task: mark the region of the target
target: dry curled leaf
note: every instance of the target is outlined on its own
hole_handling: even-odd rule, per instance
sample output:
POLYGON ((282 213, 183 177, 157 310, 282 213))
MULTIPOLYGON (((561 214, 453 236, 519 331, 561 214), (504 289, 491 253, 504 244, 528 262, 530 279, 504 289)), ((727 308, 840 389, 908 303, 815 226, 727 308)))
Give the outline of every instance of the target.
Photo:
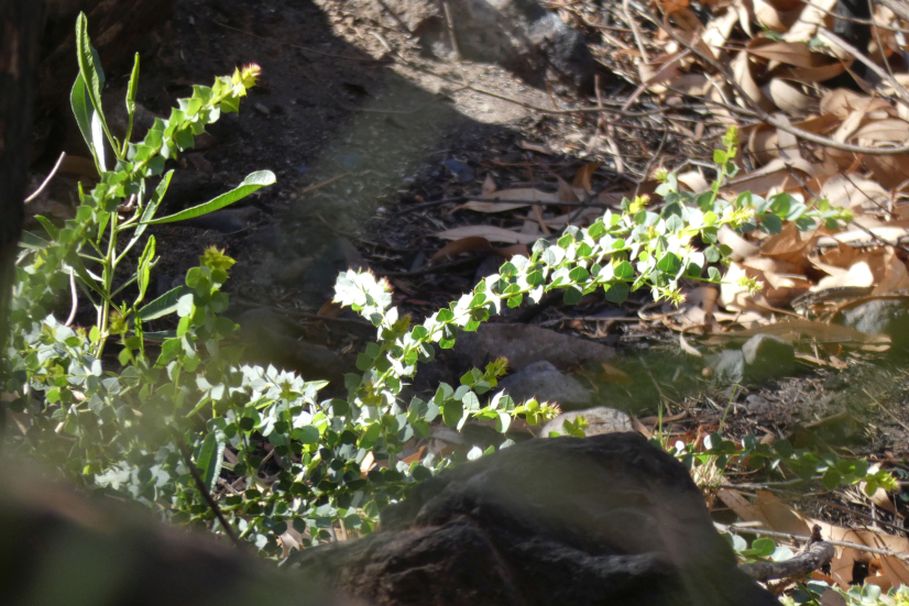
POLYGON ((491 192, 483 197, 499 201, 479 200, 471 200, 455 208, 460 209, 472 210, 476 212, 489 213, 499 213, 526 207, 538 202, 556 204, 560 201, 558 192, 547 192, 534 188, 515 188, 491 192))
POLYGON ((530 244, 536 241, 539 236, 523 234, 515 231, 495 226, 483 225, 467 225, 446 230, 436 233, 435 236, 441 239, 452 240, 458 240, 469 237, 477 237, 484 238, 490 242, 496 242, 510 244, 515 244, 519 243, 530 244))

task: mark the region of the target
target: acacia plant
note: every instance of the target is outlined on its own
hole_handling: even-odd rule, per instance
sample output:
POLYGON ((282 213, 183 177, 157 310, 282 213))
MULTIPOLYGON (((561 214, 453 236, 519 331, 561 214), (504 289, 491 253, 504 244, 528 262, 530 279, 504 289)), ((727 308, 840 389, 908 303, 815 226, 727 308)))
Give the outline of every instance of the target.
POLYGON ((464 373, 456 387, 442 383, 431 396, 402 401, 401 391, 436 347, 452 347, 459 330, 473 331, 495 314, 558 290, 569 304, 597 291, 616 304, 643 287, 656 299, 680 300, 682 280, 721 281, 726 250, 716 239, 720 227, 776 230, 784 220, 806 225, 840 218, 823 202, 811 205, 785 193, 766 200, 745 194, 729 201, 719 196, 723 181, 734 173, 735 133, 731 132, 714 158, 718 174, 710 191, 697 195, 680 191, 673 176, 665 174, 658 204, 640 196, 582 228, 570 227, 554 241, 537 241, 529 257, 515 256, 457 300, 417 324, 392 306, 389 283, 368 272, 348 271, 339 276, 334 300, 359 312, 376 327, 376 337, 359 356, 356 373, 348 374, 346 398, 319 399, 326 381, 267 366, 244 364, 234 334, 237 326, 224 315, 230 301, 222 289, 234 260, 212 248, 186 274, 185 283, 147 302, 158 252, 150 226, 199 216, 231 204, 275 180, 269 171, 253 172, 232 190, 196 207, 158 217, 173 171, 168 165, 223 113, 236 111, 260 71, 252 64, 194 90, 136 142, 131 137, 140 62, 137 55, 125 99, 129 120, 121 139, 112 131, 103 109, 104 72, 89 39, 84 14, 75 26, 80 71, 71 93, 73 112, 100 174, 98 182, 89 192, 80 187, 76 215, 61 226, 40 218, 45 234, 26 238, 19 258, 11 321, 15 329, 6 353, 9 363, 0 388, 14 413, 14 430, 5 438, 93 489, 111 491, 150 505, 170 520, 205 524, 272 555, 279 552, 278 538, 290 527, 312 543, 372 529, 383 505, 401 498, 409 485, 466 457, 482 456, 481 448, 449 454, 424 453, 416 447, 439 422, 460 430, 469 422, 488 422, 504 433, 518 415, 534 425, 555 415, 556 407, 532 400, 518 404, 494 388, 507 367, 504 359, 464 373), (90 326, 77 325, 65 296, 72 282, 95 312, 90 326))

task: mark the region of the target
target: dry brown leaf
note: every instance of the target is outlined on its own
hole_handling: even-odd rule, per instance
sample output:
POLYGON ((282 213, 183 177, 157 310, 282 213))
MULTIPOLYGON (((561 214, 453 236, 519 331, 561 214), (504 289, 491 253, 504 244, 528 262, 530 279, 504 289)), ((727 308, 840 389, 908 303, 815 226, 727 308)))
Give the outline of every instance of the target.
POLYGON ((776 259, 765 257, 753 257, 741 262, 744 267, 757 273, 755 277, 765 284, 762 293, 769 304, 775 307, 787 306, 794 298, 808 291, 812 284, 805 276, 801 266, 792 264, 776 259))
POLYGON ((519 244, 517 243, 529 244, 535 242, 539 236, 524 234, 511 230, 495 226, 485 225, 467 225, 446 230, 436 233, 435 236, 441 239, 452 240, 457 240, 469 237, 479 237, 484 238, 490 242, 496 242, 510 244, 519 244))
POLYGON ((730 258, 735 261, 740 261, 748 257, 755 255, 759 252, 759 247, 745 239, 736 232, 727 226, 722 226, 718 232, 718 241, 722 244, 730 247, 730 258))
POLYGON ((740 130, 740 143, 750 154, 754 161, 758 165, 763 165, 769 162, 773 159, 779 157, 778 129, 763 123, 759 123, 740 130))
POLYGON ((632 377, 627 373, 621 369, 605 362, 601 362, 600 367, 601 373, 599 377, 608 383, 630 384, 633 383, 632 377))
POLYGON ((845 120, 852 112, 857 110, 866 113, 872 113, 880 111, 887 115, 893 109, 885 99, 875 98, 843 88, 838 88, 827 92, 822 97, 820 103, 820 113, 825 114, 831 114, 840 120, 845 120))
MULTIPOLYGON (((757 82, 754 73, 755 64, 748 57, 747 51, 743 50, 738 53, 732 62, 732 66, 733 76, 736 82, 752 102, 756 104, 764 110, 769 111, 773 110, 773 104, 763 93, 760 86, 757 82)), ((742 99, 737 99, 737 103, 744 107, 749 107, 749 102, 742 99)))
POLYGON ((842 243, 851 246, 869 246, 879 244, 885 244, 891 246, 899 246, 909 242, 909 228, 895 225, 883 226, 852 230, 818 238, 816 243, 819 248, 835 247, 842 243))
POLYGON ((719 296, 719 289, 713 285, 696 287, 685 294, 685 301, 679 305, 672 315, 672 319, 678 324, 678 328, 683 330, 695 327, 706 327, 713 323, 713 315, 716 309, 719 296))
MULTIPOLYGON (((866 582, 872 582, 886 589, 901 584, 909 584, 909 564, 904 560, 891 556, 873 554, 848 547, 837 547, 837 554, 831 563, 831 573, 846 588, 851 580, 853 564, 857 561, 866 562, 873 561, 872 576, 866 578, 866 582)), ((894 553, 909 553, 909 539, 899 537, 868 529, 858 529, 854 530, 829 524, 823 521, 807 518, 807 523, 820 525, 822 537, 829 540, 850 542, 890 551, 894 553)))
POLYGON ((525 140, 521 140, 518 144, 519 148, 529 151, 531 151, 545 155, 552 155, 553 151, 549 147, 544 144, 539 144, 535 143, 525 140))
POLYGON ((486 178, 485 178, 481 188, 481 194, 485 197, 489 196, 497 190, 497 185, 493 179, 491 174, 487 174, 486 178))
POLYGON ((825 134, 831 132, 840 121, 835 115, 821 113, 822 115, 811 117, 795 123, 795 125, 804 130, 819 134, 825 134))
POLYGON ((710 80, 707 75, 700 73, 683 73, 672 80, 672 88, 676 91, 686 95, 699 97, 704 96, 711 87, 710 80))
POLYGON ((708 190, 710 186, 707 180, 699 170, 692 170, 678 175, 677 178, 678 182, 686 186, 690 192, 703 192, 708 190))
POLYGON ((909 288, 909 273, 904 262, 898 256, 893 248, 888 247, 869 259, 870 266, 875 278, 872 294, 879 295, 897 292, 909 288))
POLYGON ((592 177, 601 164, 600 162, 587 162, 578 169, 573 178, 572 187, 581 189, 588 194, 593 192, 592 177))
POLYGON ((762 524, 769 528, 769 524, 763 516, 762 512, 756 507, 738 490, 727 488, 720 488, 717 492, 718 498, 737 515, 739 519, 748 522, 757 522, 762 524))
POLYGON ((818 292, 831 289, 848 288, 867 288, 869 291, 874 284, 875 278, 867 262, 865 261, 858 261, 851 266, 846 270, 837 271, 819 280, 816 286, 812 287, 812 292, 818 292))
MULTIPOLYGON (((852 141, 855 133, 868 118, 868 112, 863 109, 856 109, 848 115, 834 132, 832 137, 835 141, 842 142, 852 141)), ((844 155, 849 152, 840 152, 844 155)))
POLYGON ((686 50, 660 55, 644 62, 638 63, 639 78, 642 84, 626 101, 625 105, 627 106, 646 90, 659 94, 665 92, 665 83, 675 81, 681 74, 681 61, 691 53, 686 50))
POLYGON ((785 32, 798 19, 803 3, 801 0, 754 0, 754 16, 757 23, 772 31, 779 32, 785 32))
POLYGON ((826 180, 819 193, 819 198, 825 198, 833 205, 840 208, 869 211, 885 209, 889 209, 891 205, 891 196, 880 184, 873 180, 864 177, 856 173, 837 174, 826 180))
POLYGON ((740 21, 740 17, 738 6, 734 5, 727 8, 723 14, 710 20, 706 26, 705 30, 701 37, 702 42, 712 51, 714 58, 718 58, 724 50, 735 24, 740 21))
MULTIPOLYGON (((854 529, 846 528, 804 516, 767 491, 760 491, 754 504, 748 503, 743 497, 721 493, 720 497, 744 520, 760 522, 772 530, 806 536, 809 527, 819 526, 823 540, 852 543, 889 551, 893 553, 909 553, 909 540, 870 529, 854 529)), ((893 556, 874 554, 852 547, 836 546, 836 554, 830 564, 830 578, 845 590, 852 582, 853 568, 856 562, 868 563, 871 575, 864 582, 881 586, 885 590, 898 585, 909 583, 909 564, 903 559, 893 556)))
POLYGON ((805 87, 796 82, 789 81, 782 78, 773 78, 763 89, 764 94, 771 100, 776 107, 786 114, 798 116, 814 111, 817 105, 817 101, 805 91, 805 87))
POLYGON ((409 465, 413 464, 422 460, 425 455, 427 451, 426 446, 421 445, 416 451, 406 456, 401 457, 401 461, 409 465))
POLYGON ((886 351, 890 344, 890 338, 886 335, 875 335, 864 333, 848 326, 794 317, 789 316, 782 320, 759 327, 727 332, 726 336, 737 338, 744 338, 759 334, 766 334, 775 336, 790 342, 797 342, 801 340, 807 340, 822 345, 856 345, 867 351, 886 351))
POLYGON ((808 0, 804 5, 795 23, 793 23, 783 35, 783 39, 788 41, 795 42, 806 41, 812 39, 816 35, 819 28, 826 26, 828 15, 832 15, 837 2, 837 0, 808 0))
POLYGON ((720 287, 720 300, 723 307, 729 310, 737 310, 742 311, 763 308, 765 302, 762 294, 752 294, 747 287, 743 285, 744 279, 756 279, 759 273, 733 261, 729 266, 720 287))
MULTIPOLYGON (((788 163, 803 161, 797 138, 794 134, 781 127, 777 129, 778 152, 781 158, 788 163)), ((787 116, 784 114, 777 117, 783 125, 791 125, 787 116)))
POLYGON ((532 219, 539 228, 539 232, 547 236, 551 235, 551 231, 545 221, 541 206, 532 206, 529 210, 528 219, 532 219))
MULTIPOLYGON (((879 147, 883 144, 903 145, 909 138, 909 122, 896 118, 873 121, 863 126, 855 132, 853 139, 859 145, 874 147, 879 147)), ((873 175, 884 187, 893 188, 902 185, 909 179, 909 153, 898 155, 868 155, 864 156, 864 162, 873 175)))
POLYGON ((563 228, 570 223, 574 225, 588 225, 594 220, 602 216, 603 212, 600 208, 590 208, 574 210, 568 213, 545 219, 545 223, 549 229, 559 229, 563 228))
POLYGON ((755 508, 759 511, 763 522, 767 523, 769 528, 781 532, 795 534, 810 535, 811 528, 807 522, 796 513, 794 509, 782 501, 771 492, 766 490, 759 490, 754 503, 755 508))
POLYGON ((681 350, 685 353, 694 357, 703 358, 703 354, 696 348, 689 343, 684 337, 684 333, 680 331, 679 336, 679 345, 681 350))
POLYGON ((564 202, 575 202, 579 201, 580 197, 584 195, 583 192, 578 192, 570 185, 560 177, 558 179, 558 185, 557 196, 559 201, 564 202))
POLYGON ((747 46, 745 50, 750 54, 760 57, 769 61, 769 69, 773 69, 780 63, 788 65, 803 67, 815 67, 817 59, 812 57, 813 53, 804 42, 791 42, 775 41, 765 38, 754 38, 747 46))
MULTIPOLYGON (((627 195, 619 192, 602 192, 597 195, 596 200, 600 205, 604 205, 612 207, 618 207, 624 199, 628 197, 627 195)), ((640 190, 642 194, 652 192, 655 186, 655 182, 646 181, 641 184, 640 190)))
POLYGON ((816 231, 800 231, 794 223, 787 223, 780 232, 766 239, 761 246, 761 254, 768 257, 772 257, 779 261, 787 261, 795 266, 802 267, 806 264, 807 252, 816 239, 816 231))
POLYGON ((657 4, 659 8, 664 14, 669 15, 688 8, 689 4, 689 0, 657 0, 657 4))
MULTIPOLYGON (((833 242, 832 248, 821 249, 820 254, 810 254, 808 260, 814 267, 831 275, 845 271, 859 259, 863 252, 860 249, 844 244, 833 242)), ((819 244, 825 239, 823 237, 818 240, 819 244)))
POLYGON ((556 203, 560 201, 558 192, 546 192, 533 188, 516 188, 499 191, 495 191, 485 197, 504 201, 496 202, 476 200, 469 201, 455 208, 464 209, 485 213, 498 213, 526 207, 532 205, 526 201, 556 203), (508 200, 517 200, 509 203, 508 200))
POLYGON ((449 242, 437 251, 430 259, 430 263, 436 263, 456 256, 463 253, 480 251, 485 252, 492 250, 492 246, 489 241, 485 238, 477 236, 471 236, 449 242))
POLYGON ((519 231, 523 235, 534 236, 532 237, 538 238, 543 234, 539 224, 534 220, 533 213, 533 209, 531 208, 524 220, 519 231))
POLYGON ((360 473, 361 477, 365 478, 369 472, 375 468, 376 464, 374 453, 370 451, 366 453, 366 454, 360 464, 360 473))
POLYGON ((775 158, 760 168, 731 180, 724 188, 735 193, 749 191, 765 196, 772 192, 786 191, 793 193, 806 193, 802 185, 803 183, 813 187, 813 173, 819 172, 817 166, 801 158, 791 161, 781 158, 775 158))
POLYGON ((817 64, 811 67, 791 67, 780 70, 778 74, 781 77, 809 84, 815 84, 837 76, 843 73, 851 65, 852 61, 850 60, 845 61, 824 55, 814 54, 813 57, 824 57, 824 59, 816 58, 817 64))
POLYGON ((343 313, 344 309, 338 304, 333 302, 329 299, 322 304, 315 314, 319 317, 330 318, 337 318, 343 313))

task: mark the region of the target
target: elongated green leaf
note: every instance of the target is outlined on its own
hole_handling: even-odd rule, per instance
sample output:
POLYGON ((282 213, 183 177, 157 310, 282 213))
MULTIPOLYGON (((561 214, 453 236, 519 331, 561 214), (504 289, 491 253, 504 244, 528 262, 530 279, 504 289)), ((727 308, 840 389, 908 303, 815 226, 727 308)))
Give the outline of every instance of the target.
POLYGON ((182 221, 199 217, 221 209, 246 197, 265 186, 275 183, 276 179, 274 173, 268 170, 263 170, 250 173, 239 186, 206 202, 167 216, 147 221, 148 224, 161 224, 182 221))
POLYGON ((94 117, 96 113, 89 97, 86 84, 81 74, 76 77, 70 93, 70 105, 78 127, 81 134, 94 160, 96 168, 100 174, 102 169, 100 160, 93 141, 92 126, 95 121, 94 117))
POLYGON ((174 171, 170 170, 164 174, 155 189, 154 194, 143 210, 139 223, 136 226, 134 234, 132 239, 138 239, 147 229, 150 220, 154 218, 157 211, 169 187, 174 171))
POLYGON ((154 342, 159 343, 167 339, 175 338, 176 334, 176 331, 172 329, 171 330, 155 331, 147 332, 143 332, 143 336, 146 342, 154 342))
POLYGON ((88 32, 87 17, 83 11, 77 16, 75 38, 79 71, 84 81, 88 97, 98 116, 99 122, 113 149, 119 149, 117 142, 110 132, 103 111, 101 92, 105 82, 105 77, 97 51, 92 46, 88 32))
POLYGON ((212 491, 220 473, 223 459, 224 443, 219 439, 215 433, 209 433, 204 439, 199 451, 197 458, 197 465, 202 475, 203 481, 208 491, 212 491))
POLYGON ((132 135, 136 105, 136 100, 138 81, 140 66, 140 58, 139 53, 135 53, 133 66, 128 84, 125 100, 128 122, 126 132, 124 136, 121 152, 121 158, 125 154, 127 147, 132 135))
POLYGON ((138 317, 143 321, 149 321, 160 318, 175 312, 177 307, 178 302, 181 297, 192 291, 185 285, 179 285, 156 298, 145 305, 138 312, 138 317))
POLYGON ((138 305, 144 298, 149 284, 151 268, 154 260, 156 245, 156 241, 154 236, 150 236, 142 253, 137 264, 136 274, 138 285, 138 294, 134 304, 138 305))
POLYGON ((51 240, 54 240, 58 238, 59 230, 56 225, 54 225, 52 221, 43 215, 35 215, 34 218, 45 230, 48 235, 49 235, 51 240))
POLYGON ((23 231, 19 245, 24 249, 34 250, 38 250, 43 248, 50 244, 50 241, 30 231, 23 231))
POLYGON ((77 57, 80 73, 85 81, 92 104, 98 109, 101 105, 101 93, 104 83, 104 75, 97 56, 92 47, 88 32, 87 17, 83 11, 77 16, 75 37, 77 52, 77 57))
POLYGON ((100 277, 87 270, 79 258, 71 258, 70 263, 72 269, 84 287, 93 292, 103 299, 108 297, 102 285, 102 281, 100 277))

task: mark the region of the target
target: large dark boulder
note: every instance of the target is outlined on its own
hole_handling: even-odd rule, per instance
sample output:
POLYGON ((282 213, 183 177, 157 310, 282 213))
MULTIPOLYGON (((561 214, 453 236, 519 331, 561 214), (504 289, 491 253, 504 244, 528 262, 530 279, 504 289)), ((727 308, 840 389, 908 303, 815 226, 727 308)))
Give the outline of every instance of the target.
POLYGON ((643 605, 772 605, 777 601, 739 570, 727 542, 716 533, 697 489, 682 465, 636 433, 619 433, 584 439, 562 438, 524 442, 420 484, 406 501, 386 511, 381 532, 357 541, 304 551, 293 562, 310 582, 325 583, 375 606, 584 605, 602 604, 643 605))

